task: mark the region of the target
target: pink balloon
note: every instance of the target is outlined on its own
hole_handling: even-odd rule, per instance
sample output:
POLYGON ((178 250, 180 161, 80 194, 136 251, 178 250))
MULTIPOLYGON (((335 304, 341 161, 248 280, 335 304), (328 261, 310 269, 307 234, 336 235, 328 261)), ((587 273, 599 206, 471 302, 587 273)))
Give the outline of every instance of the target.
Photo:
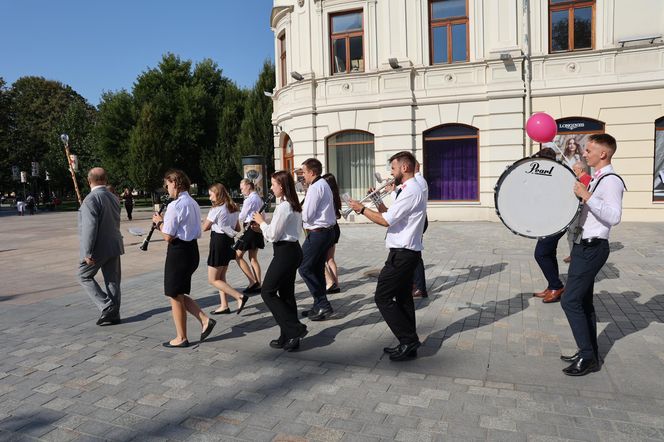
POLYGON ((541 143, 552 142, 557 132, 557 125, 555 120, 548 114, 540 112, 532 115, 528 120, 526 124, 526 131, 529 137, 535 141, 541 143))

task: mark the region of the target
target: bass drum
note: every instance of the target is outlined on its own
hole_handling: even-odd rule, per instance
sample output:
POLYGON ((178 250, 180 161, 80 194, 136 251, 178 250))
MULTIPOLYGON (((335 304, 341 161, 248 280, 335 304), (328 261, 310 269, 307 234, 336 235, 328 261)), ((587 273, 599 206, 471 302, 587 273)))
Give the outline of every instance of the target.
POLYGON ((573 187, 577 179, 572 170, 566 165, 552 159, 538 157, 536 158, 529 157, 516 162, 506 169, 500 177, 495 187, 495 205, 497 214, 506 227, 514 233, 529 238, 543 238, 565 231, 579 214, 582 202, 573 194, 573 187))

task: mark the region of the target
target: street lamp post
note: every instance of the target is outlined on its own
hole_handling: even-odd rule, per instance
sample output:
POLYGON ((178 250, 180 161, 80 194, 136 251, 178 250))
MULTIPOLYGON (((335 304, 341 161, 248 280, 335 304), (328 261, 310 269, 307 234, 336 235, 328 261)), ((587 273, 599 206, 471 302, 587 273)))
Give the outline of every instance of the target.
POLYGON ((60 137, 61 141, 63 142, 67 161, 76 193, 79 205, 81 207, 82 201, 79 189, 77 182, 73 164, 72 163, 69 148, 69 138, 67 134, 62 134, 60 137))

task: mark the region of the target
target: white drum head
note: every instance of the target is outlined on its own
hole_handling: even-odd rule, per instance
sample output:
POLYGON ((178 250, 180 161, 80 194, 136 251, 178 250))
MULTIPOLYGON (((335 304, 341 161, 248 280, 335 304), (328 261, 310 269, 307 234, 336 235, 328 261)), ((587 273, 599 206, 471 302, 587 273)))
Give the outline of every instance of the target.
POLYGON ((500 177, 495 189, 495 201, 497 214, 505 225, 516 234, 531 238, 539 238, 553 235, 566 229, 574 219, 580 210, 580 202, 573 192, 573 187, 577 179, 571 169, 558 161, 546 158, 525 158, 518 161, 508 168, 500 177))

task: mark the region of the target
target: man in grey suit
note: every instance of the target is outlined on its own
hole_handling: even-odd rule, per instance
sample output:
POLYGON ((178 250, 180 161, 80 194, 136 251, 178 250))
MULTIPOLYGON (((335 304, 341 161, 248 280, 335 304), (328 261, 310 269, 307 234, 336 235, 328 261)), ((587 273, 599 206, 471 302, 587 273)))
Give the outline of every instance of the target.
POLYGON ((124 252, 123 240, 120 231, 120 206, 118 198, 106 188, 107 176, 103 168, 97 167, 90 170, 88 174, 88 180, 91 191, 84 200, 79 211, 80 258, 79 271, 79 278, 81 284, 101 312, 97 325, 120 323, 121 281, 121 266, 120 257, 124 252), (103 290, 94 278, 101 269, 107 291, 103 290))

